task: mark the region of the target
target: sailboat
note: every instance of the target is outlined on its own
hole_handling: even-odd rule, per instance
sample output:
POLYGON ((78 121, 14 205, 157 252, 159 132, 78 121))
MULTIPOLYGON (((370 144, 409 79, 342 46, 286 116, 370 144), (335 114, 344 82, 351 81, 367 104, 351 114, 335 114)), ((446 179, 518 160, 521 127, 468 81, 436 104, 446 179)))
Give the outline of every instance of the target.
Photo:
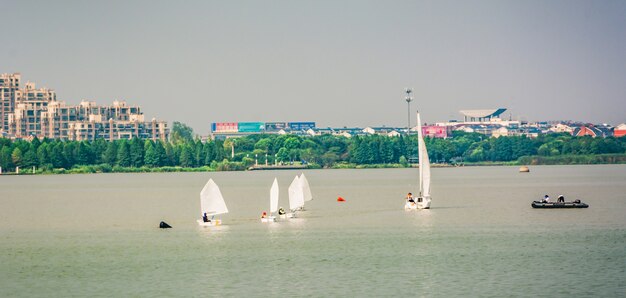
POLYGON ((201 215, 202 219, 198 220, 198 224, 201 226, 214 226, 221 225, 222 220, 213 218, 217 215, 228 213, 228 209, 227 208, 223 197, 217 184, 211 179, 209 180, 201 191, 200 195, 201 215))
POLYGON ((309 183, 307 179, 304 174, 305 173, 301 173, 300 178, 302 185, 303 193, 305 202, 310 201, 313 199, 309 183))
POLYGON ((288 189, 289 198, 289 202, 291 213, 286 214, 286 217, 295 217, 295 211, 299 209, 304 206, 304 195, 301 178, 296 175, 294 179, 290 185, 288 189))
POLYGON ((270 210, 266 217, 262 217, 261 220, 263 222, 275 222, 276 220, 276 213, 278 209, 279 189, 278 185, 277 178, 275 178, 270 190, 270 210))
MULTIPOLYGON (((309 183, 303 172, 299 177, 303 194, 303 201, 306 202, 310 201, 313 199, 309 183)), ((303 206, 299 209, 304 210, 304 206, 303 206)))
POLYGON ((416 202, 405 202, 405 209, 429 209, 431 204, 430 187, 430 164, 427 149, 423 138, 422 131, 421 121, 419 112, 417 112, 418 147, 419 169, 419 194, 415 201, 416 202))

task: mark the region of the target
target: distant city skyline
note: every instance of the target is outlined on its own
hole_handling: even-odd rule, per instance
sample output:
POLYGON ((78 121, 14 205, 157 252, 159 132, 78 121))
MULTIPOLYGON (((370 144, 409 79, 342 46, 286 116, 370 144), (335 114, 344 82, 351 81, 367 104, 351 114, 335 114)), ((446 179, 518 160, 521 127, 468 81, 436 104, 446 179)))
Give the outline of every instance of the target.
POLYGON ((27 1, 3 1, 3 18, 10 27, 4 34, 5 42, 0 49, 0 73, 22 72, 22 79, 56 90, 58 100, 76 104, 83 100, 106 102, 124 100, 142 106, 147 117, 186 123, 198 134, 207 135, 211 122, 244 121, 315 121, 318 127, 383 125, 405 127, 407 119, 404 87, 413 88, 411 110, 421 109, 423 121, 430 123, 462 118, 458 110, 470 109, 509 108, 502 116, 531 121, 568 120, 617 125, 626 120, 626 1, 395 1, 391 2, 345 1, 276 1, 269 3, 257 1, 189 1, 183 5, 164 1, 125 1, 99 2, 63 1, 49 2, 27 1))

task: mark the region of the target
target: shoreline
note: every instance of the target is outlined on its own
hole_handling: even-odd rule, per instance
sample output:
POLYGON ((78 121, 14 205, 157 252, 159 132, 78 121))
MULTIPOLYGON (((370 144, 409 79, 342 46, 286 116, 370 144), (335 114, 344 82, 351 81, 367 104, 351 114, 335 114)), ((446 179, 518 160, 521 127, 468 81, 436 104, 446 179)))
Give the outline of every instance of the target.
MULTIPOLYGON (((43 175, 91 174, 122 173, 170 173, 177 172, 181 173, 194 172, 233 172, 256 171, 287 170, 299 169, 302 170, 319 169, 324 170, 347 169, 387 169, 418 168, 417 164, 412 164, 405 166, 398 164, 370 164, 366 165, 346 164, 339 164, 329 168, 324 168, 317 165, 301 166, 288 166, 266 167, 261 168, 252 166, 247 168, 239 169, 219 169, 208 167, 157 167, 153 168, 143 167, 117 167, 105 170, 97 169, 97 166, 82 166, 77 168, 69 169, 37 170, 33 174, 32 170, 26 170, 19 173, 11 172, 2 172, 0 176, 20 176, 43 175)), ((545 163, 533 163, 523 164, 517 161, 513 162, 482 162, 470 163, 448 164, 439 163, 431 164, 431 168, 453 168, 472 167, 513 166, 532 166, 555 165, 621 165, 626 163, 622 161, 615 162, 595 163, 563 163, 559 164, 545 163)))

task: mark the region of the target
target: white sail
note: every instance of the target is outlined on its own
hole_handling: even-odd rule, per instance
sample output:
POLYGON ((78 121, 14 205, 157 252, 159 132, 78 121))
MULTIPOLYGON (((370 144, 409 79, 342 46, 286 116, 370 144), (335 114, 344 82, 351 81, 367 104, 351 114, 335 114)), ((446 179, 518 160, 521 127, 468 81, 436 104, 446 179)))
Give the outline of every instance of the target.
POLYGON ((302 172, 299 178, 301 181, 303 192, 304 200, 305 202, 310 201, 313 199, 309 183, 304 174, 302 172))
POLYGON ((279 190, 277 179, 275 178, 271 188, 270 191, 270 213, 272 213, 277 212, 278 208, 279 190))
POLYGON ((418 142, 419 173, 419 177, 420 195, 425 198, 430 198, 430 164, 427 149, 423 138, 421 122, 420 115, 418 111, 417 116, 418 142))
POLYGON ((201 216, 205 213, 209 216, 222 214, 229 213, 227 208, 223 197, 216 183, 211 179, 206 183, 200 194, 201 200, 201 216))
POLYGON ((301 182, 298 176, 296 176, 290 185, 288 190, 289 196, 290 211, 291 210, 295 210, 303 206, 304 204, 304 196, 303 194, 301 182))

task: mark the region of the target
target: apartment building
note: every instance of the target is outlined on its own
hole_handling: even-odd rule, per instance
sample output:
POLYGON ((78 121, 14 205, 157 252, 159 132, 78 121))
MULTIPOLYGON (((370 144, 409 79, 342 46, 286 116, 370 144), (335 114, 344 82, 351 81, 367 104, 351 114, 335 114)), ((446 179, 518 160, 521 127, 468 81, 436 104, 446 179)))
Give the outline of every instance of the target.
POLYGON ((13 74, 0 74, 0 131, 4 133, 8 133, 9 127, 9 116, 14 112, 15 106, 20 89, 20 84, 21 76, 18 72, 13 74))
POLYGON ((163 140, 168 139, 169 131, 166 122, 153 119, 149 121, 144 121, 144 115, 139 106, 132 106, 123 101, 115 101, 110 105, 98 105, 92 101, 83 101, 78 105, 68 105, 62 101, 58 101, 54 91, 46 88, 36 88, 34 83, 27 82, 22 90, 19 86, 20 74, 2 74, 0 84, 0 91, 2 110, 2 133, 13 138, 51 138, 67 140, 94 140, 98 138, 103 138, 107 140, 128 139, 135 137, 144 139, 163 140))

